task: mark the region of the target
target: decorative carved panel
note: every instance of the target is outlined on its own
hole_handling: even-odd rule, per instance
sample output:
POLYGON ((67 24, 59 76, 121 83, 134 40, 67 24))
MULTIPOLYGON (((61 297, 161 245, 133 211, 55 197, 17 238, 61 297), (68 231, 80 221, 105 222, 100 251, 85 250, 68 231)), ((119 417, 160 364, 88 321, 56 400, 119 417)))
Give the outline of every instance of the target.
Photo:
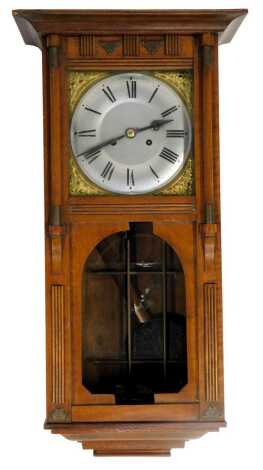
POLYGON ((180 35, 175 33, 159 34, 139 34, 131 32, 127 34, 101 34, 91 33, 75 37, 68 37, 65 39, 68 58, 79 58, 84 59, 85 57, 104 58, 111 59, 133 57, 142 60, 146 58, 163 58, 166 56, 172 58, 193 58, 193 37, 186 35, 180 35))

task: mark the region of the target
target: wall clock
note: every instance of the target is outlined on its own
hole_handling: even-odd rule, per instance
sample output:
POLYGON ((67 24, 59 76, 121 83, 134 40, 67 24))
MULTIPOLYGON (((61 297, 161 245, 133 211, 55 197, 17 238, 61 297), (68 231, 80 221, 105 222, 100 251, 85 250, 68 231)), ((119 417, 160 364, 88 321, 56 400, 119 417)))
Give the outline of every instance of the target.
POLYGON ((16 10, 13 14, 25 42, 41 48, 43 56, 46 267, 47 403, 46 429, 82 443, 84 449, 93 449, 95 455, 169 455, 171 448, 183 447, 187 441, 224 426, 220 222, 219 181, 218 71, 218 46, 231 40, 246 14, 246 10, 98 11, 92 10, 16 10))

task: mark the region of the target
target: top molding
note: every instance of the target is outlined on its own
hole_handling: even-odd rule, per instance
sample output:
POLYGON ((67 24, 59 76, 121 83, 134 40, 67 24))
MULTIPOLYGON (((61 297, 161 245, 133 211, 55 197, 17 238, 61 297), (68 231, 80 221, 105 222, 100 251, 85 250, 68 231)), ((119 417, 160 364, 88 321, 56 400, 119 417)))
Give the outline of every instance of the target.
POLYGON ((226 10, 14 10, 13 15, 25 43, 29 45, 33 45, 42 48, 43 46, 43 37, 48 34, 76 35, 99 32, 108 33, 133 33, 140 32, 153 34, 154 33, 168 32, 193 34, 210 33, 214 33, 218 34, 219 45, 230 42, 248 12, 246 9, 228 9, 226 10))

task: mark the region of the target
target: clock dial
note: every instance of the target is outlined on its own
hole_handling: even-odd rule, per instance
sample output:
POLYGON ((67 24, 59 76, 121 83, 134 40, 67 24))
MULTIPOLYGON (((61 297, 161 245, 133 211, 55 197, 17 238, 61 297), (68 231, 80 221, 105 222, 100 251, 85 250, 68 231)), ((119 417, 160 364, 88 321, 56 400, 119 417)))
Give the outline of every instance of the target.
POLYGON ((189 114, 181 98, 172 87, 150 74, 138 73, 118 73, 110 76, 98 82, 86 91, 76 106, 72 119, 70 132, 72 149, 75 160, 85 176, 102 188, 113 193, 128 194, 144 194, 156 191, 178 176, 184 166, 191 147, 192 134, 189 114))

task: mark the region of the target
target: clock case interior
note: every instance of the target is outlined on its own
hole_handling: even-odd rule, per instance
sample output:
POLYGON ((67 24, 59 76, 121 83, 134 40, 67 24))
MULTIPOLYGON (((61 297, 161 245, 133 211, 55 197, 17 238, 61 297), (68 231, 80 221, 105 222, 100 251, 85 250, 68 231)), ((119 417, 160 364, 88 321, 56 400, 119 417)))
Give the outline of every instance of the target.
POLYGON ((84 449, 93 449, 96 455, 169 455, 171 448, 183 447, 185 442, 225 426, 224 414, 221 271, 218 88, 218 45, 230 41, 245 15, 247 10, 100 11, 21 10, 12 12, 25 42, 40 47, 43 53, 44 129, 46 258, 47 415, 44 427, 71 440, 81 441, 84 449), (192 101, 194 174, 190 174, 192 189, 183 181, 166 194, 131 196, 102 195, 84 187, 81 179, 75 178, 73 195, 69 127, 70 119, 68 77, 70 73, 82 73, 123 71, 190 72, 193 80, 192 101))

